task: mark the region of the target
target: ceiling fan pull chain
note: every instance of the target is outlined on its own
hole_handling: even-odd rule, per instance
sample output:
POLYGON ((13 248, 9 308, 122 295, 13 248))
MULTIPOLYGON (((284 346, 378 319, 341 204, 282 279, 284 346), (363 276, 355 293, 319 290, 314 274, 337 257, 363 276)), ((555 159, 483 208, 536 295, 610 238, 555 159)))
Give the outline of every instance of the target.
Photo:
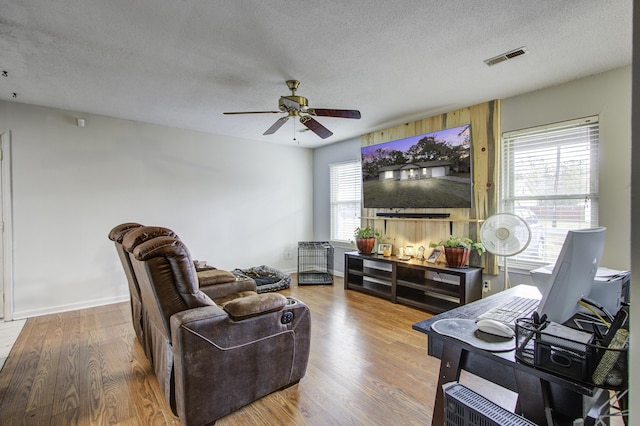
POLYGON ((298 142, 298 145, 299 143, 296 138, 295 136, 296 128, 296 120, 294 120, 293 123, 293 140, 294 142, 298 142))

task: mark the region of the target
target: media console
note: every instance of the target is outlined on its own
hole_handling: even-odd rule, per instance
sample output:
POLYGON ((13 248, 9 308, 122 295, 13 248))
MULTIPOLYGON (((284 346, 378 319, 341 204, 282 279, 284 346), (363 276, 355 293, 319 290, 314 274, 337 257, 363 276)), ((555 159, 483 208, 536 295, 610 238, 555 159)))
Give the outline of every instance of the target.
POLYGON ((373 254, 367 255, 356 252, 345 253, 344 288, 359 291, 387 299, 394 303, 400 303, 437 314, 480 299, 482 288, 482 268, 471 267, 465 268, 451 268, 441 264, 433 264, 413 258, 403 261, 394 256, 389 257, 373 254))

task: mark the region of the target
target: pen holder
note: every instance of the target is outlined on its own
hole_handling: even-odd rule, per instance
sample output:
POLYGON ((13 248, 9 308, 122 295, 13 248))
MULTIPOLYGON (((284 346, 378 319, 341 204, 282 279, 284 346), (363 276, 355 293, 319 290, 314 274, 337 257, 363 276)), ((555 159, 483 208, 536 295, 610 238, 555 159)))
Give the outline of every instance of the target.
POLYGON ((515 356, 518 361, 546 371, 590 385, 615 390, 627 389, 628 379, 628 330, 623 328, 614 332, 615 336, 608 346, 604 346, 596 341, 576 340, 555 334, 550 334, 546 327, 549 323, 535 324, 532 319, 522 318, 516 320, 516 349, 515 356))

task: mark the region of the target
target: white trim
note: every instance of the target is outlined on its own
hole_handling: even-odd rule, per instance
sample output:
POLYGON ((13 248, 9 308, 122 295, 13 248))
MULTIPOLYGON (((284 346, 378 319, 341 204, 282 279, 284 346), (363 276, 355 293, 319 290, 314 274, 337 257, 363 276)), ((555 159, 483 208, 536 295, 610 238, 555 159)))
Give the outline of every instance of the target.
POLYGON ((11 150, 11 136, 9 131, 0 132, 0 148, 2 151, 2 165, 1 169, 2 175, 1 180, 2 184, 1 193, 2 199, 1 203, 2 211, 2 237, 0 237, 2 241, 2 284, 4 297, 3 312, 4 321, 10 321, 14 319, 13 280, 13 225, 12 221, 13 205, 12 187, 11 150))
POLYGON ((574 126, 578 126, 589 123, 593 121, 599 121, 599 115, 596 115, 575 119, 552 123, 528 128, 512 130, 504 133, 502 135, 503 138, 509 138, 515 135, 521 136, 526 135, 530 133, 539 133, 548 130, 556 130, 559 128, 568 128, 574 126))
POLYGON ((107 305, 124 302, 128 302, 130 299, 128 294, 124 296, 118 296, 109 298, 99 299, 70 304, 46 307, 46 308, 23 311, 14 313, 14 319, 21 319, 59 313, 107 305))
POLYGON ((335 248, 339 248, 347 250, 356 250, 357 247, 356 247, 355 243, 351 242, 340 241, 336 240, 329 241, 335 248))

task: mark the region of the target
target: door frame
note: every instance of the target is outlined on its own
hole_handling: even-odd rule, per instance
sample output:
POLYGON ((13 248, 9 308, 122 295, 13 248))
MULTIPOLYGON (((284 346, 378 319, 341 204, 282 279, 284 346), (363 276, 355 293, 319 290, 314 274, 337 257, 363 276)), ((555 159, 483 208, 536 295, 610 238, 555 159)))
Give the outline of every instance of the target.
POLYGON ((13 315, 13 247, 12 202, 13 198, 12 194, 11 143, 11 132, 0 129, 0 153, 1 157, 0 164, 0 189, 1 193, 0 200, 0 206, 2 223, 0 223, 0 248, 1 252, 0 269, 0 274, 1 286, 3 293, 3 321, 13 321, 13 315))

